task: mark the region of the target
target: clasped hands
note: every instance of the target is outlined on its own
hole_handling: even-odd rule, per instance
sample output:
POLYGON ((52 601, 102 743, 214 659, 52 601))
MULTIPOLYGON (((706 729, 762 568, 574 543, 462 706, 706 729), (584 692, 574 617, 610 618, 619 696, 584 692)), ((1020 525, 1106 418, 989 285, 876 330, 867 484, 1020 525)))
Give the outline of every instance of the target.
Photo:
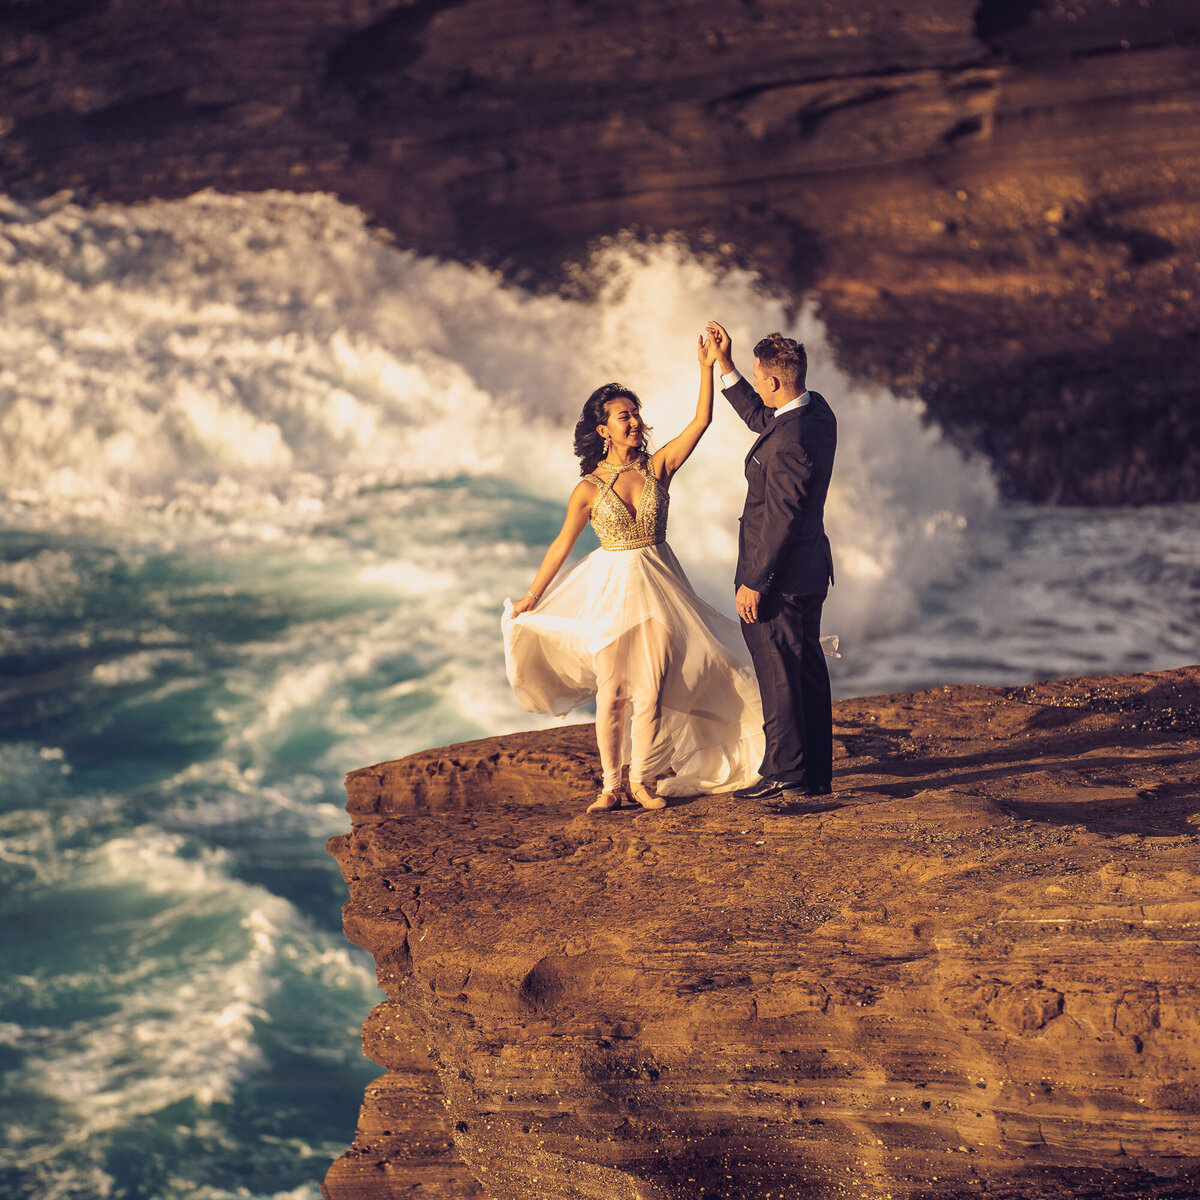
POLYGON ((702 367, 720 366, 722 375, 732 370, 731 349, 731 340, 725 329, 715 321, 706 322, 705 331, 698 337, 697 356, 702 367))
POLYGON ((706 323, 705 329, 708 335, 708 344, 712 347, 713 359, 719 367, 722 375, 730 373, 733 369, 732 356, 732 342, 729 334, 718 322, 711 320, 706 323))

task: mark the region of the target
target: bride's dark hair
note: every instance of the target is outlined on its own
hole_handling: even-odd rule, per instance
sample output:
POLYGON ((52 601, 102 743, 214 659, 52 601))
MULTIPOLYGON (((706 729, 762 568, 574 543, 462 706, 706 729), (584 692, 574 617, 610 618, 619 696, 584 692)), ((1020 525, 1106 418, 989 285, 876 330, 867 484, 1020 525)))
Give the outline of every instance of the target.
MULTIPOLYGON (((614 382, 600 386, 590 395, 585 403, 574 433, 574 452, 580 460, 582 477, 592 473, 605 454, 604 442, 597 430, 599 426, 607 423, 609 416, 607 409, 609 403, 618 399, 627 399, 640 414, 641 402, 634 392, 618 383, 614 382)), ((649 427, 643 423, 643 435, 649 431, 649 427)))

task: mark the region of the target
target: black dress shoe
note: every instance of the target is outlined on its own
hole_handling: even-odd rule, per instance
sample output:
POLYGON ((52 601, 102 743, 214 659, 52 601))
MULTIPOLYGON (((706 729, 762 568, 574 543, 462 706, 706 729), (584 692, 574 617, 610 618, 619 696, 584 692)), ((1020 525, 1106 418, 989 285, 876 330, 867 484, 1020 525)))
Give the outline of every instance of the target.
POLYGON ((812 797, 827 796, 832 794, 832 788, 831 783, 824 783, 804 786, 803 793, 806 797, 812 797))
POLYGON ((793 794, 799 790, 796 784, 763 778, 749 786, 733 791, 732 795, 735 799, 744 800, 769 800, 782 798, 786 794, 793 794))

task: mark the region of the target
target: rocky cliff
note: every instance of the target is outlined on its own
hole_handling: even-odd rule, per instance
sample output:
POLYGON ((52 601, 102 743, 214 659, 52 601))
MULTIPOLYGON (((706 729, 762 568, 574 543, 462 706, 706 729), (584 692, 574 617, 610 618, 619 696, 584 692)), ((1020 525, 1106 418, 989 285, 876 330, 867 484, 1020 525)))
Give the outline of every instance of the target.
POLYGON ((991 455, 1009 492, 1033 499, 1100 502, 1200 499, 1200 426, 1195 359, 1200 240, 1200 15, 1194 0, 809 0, 752 0, 716 7, 701 0, 537 0, 220 0, 200 6, 145 0, 1 0, 0 14, 0 186, 25 194, 70 187, 125 201, 204 188, 330 190, 362 206, 407 245, 431 253, 483 259, 545 284, 592 240, 631 227, 648 234, 679 230, 716 255, 751 262, 794 297, 811 288, 847 367, 900 389, 918 391, 951 434, 991 455))
POLYGON ((590 725, 469 743, 358 771, 347 778, 353 831, 330 842, 349 886, 345 931, 374 955, 386 998, 364 1025, 364 1049, 389 1071, 368 1090, 356 1143, 325 1180, 329 1200, 437 1198, 644 1200, 992 1197, 1189 1197, 1200 1193, 1200 667, 1147 675, 1063 681, 1012 689, 958 686, 836 705, 837 795, 778 811, 720 796, 678 802, 663 812, 583 816, 598 774, 590 725))

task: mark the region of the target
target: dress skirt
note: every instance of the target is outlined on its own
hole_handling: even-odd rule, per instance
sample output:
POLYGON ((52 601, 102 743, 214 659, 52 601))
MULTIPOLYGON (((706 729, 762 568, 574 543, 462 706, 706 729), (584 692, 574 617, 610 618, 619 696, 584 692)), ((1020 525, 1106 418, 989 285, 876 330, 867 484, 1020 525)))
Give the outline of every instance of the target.
MULTIPOLYGON (((508 680, 526 711, 563 715, 594 698, 602 686, 628 702, 631 710, 657 705, 654 740, 645 758, 646 778, 658 778, 657 791, 665 797, 727 791, 752 783, 764 753, 763 717, 757 685, 739 626, 697 596, 670 547, 664 542, 646 548, 593 551, 547 591, 535 609, 513 618, 511 601, 505 601, 502 625, 508 680)), ((629 759, 628 718, 624 759, 629 759)))

